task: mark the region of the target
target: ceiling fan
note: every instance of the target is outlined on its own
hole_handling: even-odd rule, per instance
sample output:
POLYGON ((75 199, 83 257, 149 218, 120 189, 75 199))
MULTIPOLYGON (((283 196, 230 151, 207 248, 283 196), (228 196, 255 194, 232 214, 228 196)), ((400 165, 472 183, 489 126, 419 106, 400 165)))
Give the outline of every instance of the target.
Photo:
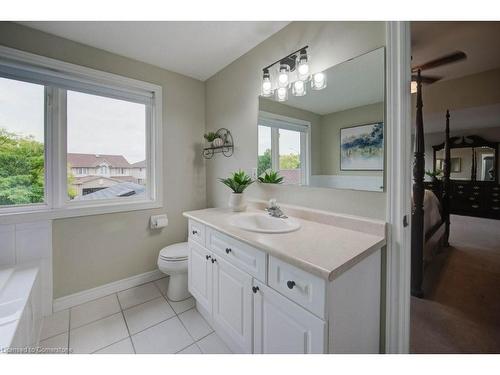
MULTIPOLYGON (((466 52, 461 51, 457 51, 450 54, 441 57, 413 67, 411 69, 412 74, 411 89, 411 93, 415 93, 417 90, 417 79, 418 71, 422 71, 436 68, 453 63, 461 61, 467 58, 466 52)), ((421 75, 421 80, 423 84, 431 84, 443 78, 444 77, 431 76, 427 76, 421 75)))

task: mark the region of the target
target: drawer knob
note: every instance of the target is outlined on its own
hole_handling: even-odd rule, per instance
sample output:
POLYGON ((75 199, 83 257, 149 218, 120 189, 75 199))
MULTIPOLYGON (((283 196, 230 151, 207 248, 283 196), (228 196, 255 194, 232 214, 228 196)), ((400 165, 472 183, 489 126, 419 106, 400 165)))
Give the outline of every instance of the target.
POLYGON ((259 287, 255 286, 253 286, 252 289, 253 293, 255 294, 259 291, 259 287))
POLYGON ((216 259, 214 258, 211 259, 212 264, 216 262, 216 259))
POLYGON ((196 230, 192 230, 192 234, 195 235, 199 232, 196 230))
POLYGON ((226 248, 225 250, 226 254, 228 254, 233 250, 230 248, 226 248))
POLYGON ((207 260, 211 258, 211 256, 210 255, 206 255, 206 258, 207 260))
POLYGON ((293 289, 296 284, 294 281, 287 281, 287 286, 289 289, 293 289))

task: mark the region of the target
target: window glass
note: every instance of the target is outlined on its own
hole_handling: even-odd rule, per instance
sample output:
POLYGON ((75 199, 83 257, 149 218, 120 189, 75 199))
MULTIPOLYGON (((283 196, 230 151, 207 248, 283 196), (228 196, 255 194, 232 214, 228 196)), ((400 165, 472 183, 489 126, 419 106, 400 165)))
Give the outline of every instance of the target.
POLYGON ((287 184, 301 184, 301 157, 300 153, 301 147, 301 138, 300 133, 301 132, 283 129, 279 129, 279 167, 280 173, 283 178, 283 182, 287 184))
POLYGON ((44 202, 45 172, 44 132, 45 116, 45 86, 16 80, 0 78, 0 206, 36 204, 44 202))
POLYGON ((146 105, 106 97, 67 90, 67 150, 68 172, 68 196, 70 200, 82 201, 100 199, 110 199, 124 197, 145 197, 146 173, 146 105), (80 167, 84 173, 78 174, 80 167))
POLYGON ((257 172, 259 176, 267 170, 272 168, 271 142, 271 128, 266 126, 258 126, 258 170, 257 172))

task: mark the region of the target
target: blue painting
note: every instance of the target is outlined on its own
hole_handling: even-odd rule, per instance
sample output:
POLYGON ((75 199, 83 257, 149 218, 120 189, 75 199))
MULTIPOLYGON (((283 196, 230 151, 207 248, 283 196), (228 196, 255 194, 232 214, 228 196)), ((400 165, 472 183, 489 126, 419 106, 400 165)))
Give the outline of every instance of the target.
POLYGON ((369 124, 341 129, 340 135, 341 155, 341 170, 368 170, 379 171, 383 170, 384 158, 384 123, 369 124))

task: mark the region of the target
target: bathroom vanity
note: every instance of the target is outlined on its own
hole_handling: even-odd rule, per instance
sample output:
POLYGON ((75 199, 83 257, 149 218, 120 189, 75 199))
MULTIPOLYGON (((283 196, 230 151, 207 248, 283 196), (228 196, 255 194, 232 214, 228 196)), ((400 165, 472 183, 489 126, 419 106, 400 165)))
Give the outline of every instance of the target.
POLYGON ((218 334, 235 353, 379 353, 380 329, 381 250, 385 245, 385 222, 292 207, 283 207, 290 219, 270 218, 259 203, 244 213, 236 213, 226 209, 213 208, 183 213, 189 220, 189 290, 196 300, 198 310, 212 325, 218 334))

